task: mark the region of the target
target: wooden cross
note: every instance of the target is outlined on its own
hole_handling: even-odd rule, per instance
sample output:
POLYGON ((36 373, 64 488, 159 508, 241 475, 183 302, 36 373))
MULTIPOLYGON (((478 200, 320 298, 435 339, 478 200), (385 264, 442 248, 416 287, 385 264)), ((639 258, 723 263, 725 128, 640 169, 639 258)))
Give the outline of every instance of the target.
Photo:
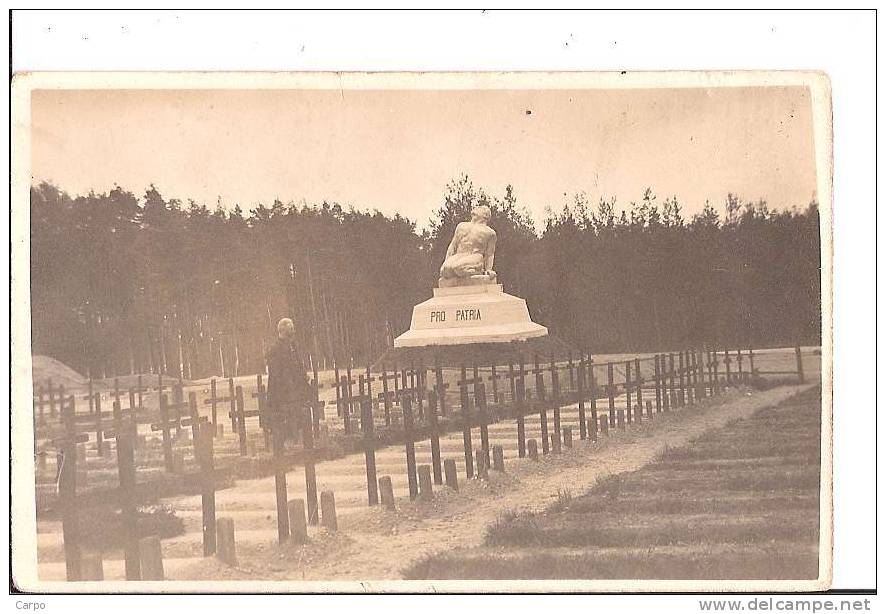
MULTIPOLYGON (((264 383, 262 374, 257 374, 256 379, 256 388, 251 394, 251 398, 256 399, 257 407, 257 414, 259 417, 259 425, 264 431, 265 442, 266 448, 269 442, 268 435, 269 427, 266 407, 267 393, 264 383)), ((316 384, 316 377, 314 383, 316 384)))
POLYGON ((443 484, 443 478, 439 434, 440 436, 440 428, 438 420, 438 405, 437 394, 433 390, 428 392, 428 432, 430 439, 433 475, 435 484, 443 484))
POLYGON ((103 432, 105 437, 116 439, 116 453, 118 469, 121 515, 124 531, 124 554, 126 579, 130 581, 140 580, 139 537, 137 523, 136 478, 134 454, 136 427, 131 411, 125 420, 118 400, 114 401, 114 429, 103 432))
POLYGON ((93 380, 90 376, 87 383, 88 387, 88 393, 80 398, 83 400, 88 400, 89 411, 91 414, 94 410, 94 399, 95 401, 94 392, 93 380))
POLYGON ((388 373, 383 364, 382 369, 382 373, 380 377, 383 391, 378 394, 379 402, 384 404, 385 419, 386 427, 391 425, 390 417, 391 403, 397 396, 396 392, 389 390, 389 380, 397 378, 396 372, 391 374, 388 373))
POLYGON ((319 399, 319 391, 321 387, 316 378, 311 382, 312 396, 310 405, 311 421, 316 435, 319 436, 319 423, 321 419, 325 419, 325 410, 326 402, 319 399))
POLYGON ((203 541, 203 556, 207 557, 216 553, 216 514, 215 499, 216 477, 214 462, 214 447, 213 442, 214 430, 203 429, 201 425, 197 432, 198 436, 195 442, 195 450, 197 462, 200 468, 201 478, 201 498, 203 541))
POLYGON ((249 415, 256 415, 254 410, 247 412, 245 409, 245 405, 242 386, 236 386, 235 393, 235 399, 231 413, 232 427, 238 434, 239 442, 240 456, 248 456, 247 436, 246 427, 246 417, 249 415))
POLYGON ((491 375, 486 379, 491 382, 492 388, 493 402, 497 404, 499 403, 498 380, 506 378, 508 376, 501 374, 497 374, 496 364, 495 366, 494 362, 491 366, 491 375))
POLYGON ((137 385, 135 391, 137 395, 138 399, 138 406, 141 410, 143 407, 143 393, 148 391, 143 385, 142 376, 140 373, 137 377, 137 385))
POLYGON ((555 452, 559 453, 561 451, 562 437, 560 407, 559 369, 552 353, 549 359, 549 365, 551 376, 551 404, 553 411, 553 426, 554 430, 553 437, 553 443, 555 452))
POLYGON ((227 397, 221 397, 217 396, 217 390, 216 379, 212 378, 210 382, 210 397, 204 400, 204 405, 211 405, 211 421, 215 427, 218 425, 217 412, 217 406, 222 403, 231 403, 233 395, 232 394, 227 397))
POLYGON ((119 403, 121 395, 119 384, 119 380, 116 376, 114 379, 113 395, 114 401, 119 403))
POLYGON ((180 423, 178 419, 170 419, 167 395, 161 393, 159 403, 160 422, 150 424, 152 432, 162 431, 164 462, 166 470, 170 472, 174 470, 172 455, 172 443, 170 434, 170 430, 174 428, 180 428, 180 423))
POLYGON ((169 389, 169 385, 164 385, 163 380, 163 374, 158 372, 157 377, 157 386, 153 389, 159 393, 163 393, 165 390, 169 389))
POLYGON ((96 442, 96 446, 99 456, 103 456, 104 452, 103 437, 102 419, 110 417, 114 415, 109 412, 102 412, 101 407, 101 394, 96 392, 92 403, 93 411, 91 414, 83 414, 79 416, 75 415, 73 420, 78 424, 90 424, 94 425, 96 442))
MULTIPOLYGON (((544 375, 545 367, 540 366, 538 354, 534 354, 534 368, 530 372, 535 375, 536 387, 535 386, 536 396, 540 401, 545 401, 546 395, 544 380, 544 375)), ((544 447, 546 448, 546 443, 542 442, 544 447)))
POLYGON ((56 398, 58 398, 60 404, 64 406, 64 386, 60 386, 56 389, 53 388, 51 377, 48 381, 50 417, 55 417, 56 413, 56 398))
POLYGON ((576 389, 575 371, 575 367, 573 359, 573 353, 570 348, 568 355, 567 367, 569 379, 569 388, 573 393, 576 389))
POLYGON ((368 381, 367 383, 365 374, 359 375, 357 380, 358 388, 358 394, 348 397, 351 406, 356 407, 360 409, 360 415, 361 423, 360 428, 363 430, 362 420, 364 419, 364 406, 368 401, 371 410, 372 404, 372 398, 368 381))
POLYGON ((363 381, 370 379, 367 368, 367 376, 360 375, 361 396, 360 400, 361 416, 361 428, 363 435, 363 443, 367 484, 368 504, 371 506, 379 504, 378 480, 377 476, 375 450, 378 443, 374 434, 374 421, 372 409, 372 399, 369 385, 369 381, 363 381), (362 392, 365 383, 368 393, 364 396, 362 392))
POLYGON ((487 468, 489 465, 489 457, 490 449, 489 445, 488 426, 490 421, 487 408, 485 384, 481 381, 476 384, 475 393, 477 401, 477 422, 480 426, 481 444, 481 448, 487 468))
POLYGON ((559 406, 560 393, 559 376, 559 367, 556 362, 553 354, 550 354, 549 365, 551 377, 551 400, 555 408, 559 406))
POLYGON ((402 399, 403 424, 403 428, 407 466, 407 477, 410 499, 415 500, 418 496, 418 486, 416 470, 416 464, 411 399, 409 395, 405 395, 402 399))
POLYGON ((470 412, 470 400, 467 386, 472 385, 474 386, 475 403, 476 399, 477 385, 483 382, 475 369, 474 376, 469 379, 467 375, 466 367, 462 364, 461 369, 461 378, 455 383, 459 387, 462 412, 466 414, 470 412))
POLYGON ((60 450, 58 466, 58 489, 62 512, 62 523, 67 580, 72 581, 80 580, 80 545, 81 539, 78 520, 76 498, 76 466, 77 462, 76 445, 88 441, 88 436, 77 432, 75 420, 75 398, 72 394, 66 404, 63 396, 61 400, 61 412, 65 435, 53 439, 52 443, 60 450))
POLYGON ((199 432, 199 430, 205 427, 209 422, 208 417, 200 417, 198 410, 198 406, 196 396, 196 392, 190 391, 187 406, 188 414, 180 419, 180 423, 182 427, 186 427, 190 426, 192 430, 192 445, 196 448, 199 432))
POLYGON ((37 404, 39 418, 42 423, 44 421, 45 393, 43 385, 38 385, 37 390, 35 396, 35 400, 37 404))
POLYGON ((442 416, 447 416, 446 395, 449 384, 444 381, 442 367, 439 362, 439 357, 435 357, 435 384, 433 388, 437 396, 439 415, 442 416))
POLYGON ((540 423, 543 454, 548 454, 550 449, 549 445, 547 415, 545 404, 544 402, 546 398, 544 379, 544 373, 546 369, 540 365, 537 352, 534 356, 534 368, 531 372, 535 375, 536 383, 536 396, 540 402, 537 406, 540 423))
POLYGON ((338 414, 344 420, 345 433, 350 433, 351 428, 350 424, 351 408, 351 398, 353 382, 349 381, 349 376, 345 375, 340 375, 339 381, 336 385, 337 396, 338 414))

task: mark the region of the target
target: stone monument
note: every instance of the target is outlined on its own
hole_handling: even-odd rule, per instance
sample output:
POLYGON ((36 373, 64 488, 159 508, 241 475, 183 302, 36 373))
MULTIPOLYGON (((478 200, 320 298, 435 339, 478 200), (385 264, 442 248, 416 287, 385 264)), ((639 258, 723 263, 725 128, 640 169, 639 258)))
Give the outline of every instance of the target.
POLYGON ((497 233, 487 225, 492 214, 488 206, 478 206, 472 210, 471 220, 458 224, 441 267, 438 287, 433 289, 433 297, 415 306, 409 330, 395 339, 394 348, 520 341, 547 335, 547 328, 531 321, 525 300, 503 292, 493 267, 497 233))

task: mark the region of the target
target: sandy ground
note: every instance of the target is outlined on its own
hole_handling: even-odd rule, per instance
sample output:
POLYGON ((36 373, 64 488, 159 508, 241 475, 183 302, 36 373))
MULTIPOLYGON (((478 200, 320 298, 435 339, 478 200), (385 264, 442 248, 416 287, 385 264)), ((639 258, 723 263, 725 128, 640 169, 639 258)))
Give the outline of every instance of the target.
MULTIPOLYGON (((197 560, 179 565, 168 573, 169 579, 208 580, 212 579, 289 580, 360 580, 364 591, 379 590, 372 580, 401 580, 401 570, 425 556, 452 548, 477 546, 482 542, 485 530, 504 510, 538 510, 550 504, 560 490, 569 490, 575 494, 583 492, 608 475, 635 470, 654 459, 665 448, 685 445, 710 430, 749 416, 758 409, 773 405, 813 385, 787 386, 765 391, 737 391, 686 409, 656 416, 654 422, 644 421, 595 444, 587 444, 576 437, 575 447, 543 458, 538 463, 525 459, 509 458, 504 475, 491 471, 489 482, 464 481, 464 472, 460 471, 461 489, 457 494, 440 486, 432 502, 411 502, 400 496, 396 512, 373 508, 356 508, 340 519, 340 530, 334 534, 312 529, 311 540, 306 546, 287 545, 277 548, 272 538, 259 547, 242 544, 238 529, 239 568, 225 568, 215 559, 197 560)), ((250 496, 238 483, 237 498, 250 496)))

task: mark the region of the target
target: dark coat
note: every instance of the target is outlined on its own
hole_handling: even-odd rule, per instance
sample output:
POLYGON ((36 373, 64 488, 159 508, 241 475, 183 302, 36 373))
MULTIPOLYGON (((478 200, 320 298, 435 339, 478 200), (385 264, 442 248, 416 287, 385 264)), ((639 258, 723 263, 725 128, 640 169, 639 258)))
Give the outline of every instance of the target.
POLYGON ((299 351, 289 341, 278 338, 266 355, 268 369, 267 406, 273 420, 281 418, 285 421, 293 421, 298 424, 306 406, 310 401, 310 385, 306 373, 306 369, 299 351))

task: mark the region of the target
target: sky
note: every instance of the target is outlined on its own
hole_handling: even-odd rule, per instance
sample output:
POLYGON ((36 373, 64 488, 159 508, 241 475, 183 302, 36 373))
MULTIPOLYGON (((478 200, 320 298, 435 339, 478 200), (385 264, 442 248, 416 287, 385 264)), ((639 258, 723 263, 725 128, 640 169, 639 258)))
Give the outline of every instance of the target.
POLYGON ((32 97, 32 181, 49 181, 73 195, 108 191, 116 184, 141 196, 152 182, 165 197, 249 210, 259 203, 329 201, 408 216, 423 227, 441 202, 446 183, 465 174, 493 195, 501 195, 510 183, 519 201, 540 222, 546 206, 558 210, 582 191, 593 201, 615 197, 621 207, 640 199, 649 185, 661 200, 676 194, 688 216, 700 211, 707 199, 720 210, 729 191, 747 200, 763 198, 774 208, 805 206, 816 193, 810 93, 805 87, 734 87, 705 89, 445 90, 36 90, 32 97))

